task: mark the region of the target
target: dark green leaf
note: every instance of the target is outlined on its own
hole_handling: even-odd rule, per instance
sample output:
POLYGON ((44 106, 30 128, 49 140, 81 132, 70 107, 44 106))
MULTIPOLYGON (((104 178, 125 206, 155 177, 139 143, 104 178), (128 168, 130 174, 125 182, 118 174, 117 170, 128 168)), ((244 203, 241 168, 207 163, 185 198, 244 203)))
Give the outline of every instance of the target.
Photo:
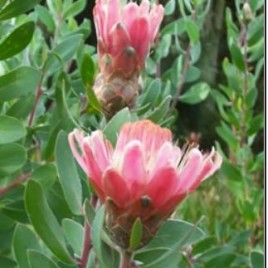
POLYGON ((206 99, 210 91, 211 90, 209 85, 207 83, 201 82, 194 85, 189 89, 182 95, 180 96, 179 101, 189 104, 196 104, 206 99))
POLYGON ((130 240, 129 244, 131 249, 134 250, 139 246, 143 235, 143 226, 141 221, 140 218, 137 218, 134 223, 131 230, 130 240))
POLYGON ((264 268, 264 254, 260 252, 256 251, 251 251, 250 255, 250 259, 252 267, 253 268, 264 268))
POLYGON ((39 0, 22 0, 24 1, 18 0, 14 0, 8 5, 0 12, 0 20, 6 20, 17 16, 26 12, 30 10, 37 4, 41 1, 39 0))
POLYGON ((198 42, 200 37, 199 36, 199 30, 197 25, 194 21, 187 19, 185 21, 185 25, 186 31, 190 39, 191 43, 195 44, 196 43, 198 42))
POLYGON ((81 214, 82 210, 82 191, 80 179, 77 172, 74 158, 70 149, 68 141, 68 136, 64 131, 60 131, 57 138, 55 154, 56 158, 57 168, 59 175, 60 180, 65 197, 68 204, 72 212, 77 215, 81 214))
POLYGON ((26 150, 21 146, 20 145, 11 143, 11 144, 0 145, 0 176, 4 174, 10 174, 21 168, 25 164, 27 157, 26 150))
POLYGON ((17 263, 13 260, 9 258, 2 256, 0 256, 0 267, 7 268, 17 268, 17 263))
POLYGON ((38 242, 37 238, 33 232, 27 227, 21 224, 18 224, 14 232, 13 243, 13 249, 15 256, 20 268, 30 268, 29 261, 28 263, 27 250, 29 249, 33 249, 40 250, 40 246, 38 242))
POLYGON ((3 60, 11 57, 17 54, 23 50, 30 42, 32 38, 34 32, 35 26, 34 22, 30 21, 25 23, 18 27, 0 43, 0 60, 3 60))
POLYGON ((22 123, 18 120, 12 117, 1 115, 0 116, 0 144, 4 144, 9 143, 22 139, 26 134, 26 130, 22 123))
POLYGON ((0 97, 1 101, 8 101, 12 99, 17 98, 21 96, 25 96, 29 94, 34 94, 40 80, 41 76, 40 72, 30 67, 21 67, 19 68, 14 70, 2 76, 0 76, 0 97))
POLYGON ((28 256, 30 264, 30 267, 33 268, 41 267, 44 268, 59 268, 59 266, 49 258, 45 255, 40 252, 32 250, 29 250, 28 252, 28 256))
POLYGON ((227 161, 224 161, 220 170, 220 172, 224 174, 225 177, 229 180, 240 181, 240 183, 243 179, 243 177, 240 168, 236 166, 227 161))
POLYGON ((81 77, 83 82, 86 87, 92 87, 93 83, 94 83, 95 69, 95 64, 90 55, 88 54, 84 54, 83 57, 82 62, 80 67, 80 71, 81 77))
POLYGON ((73 262, 66 248, 63 234, 61 229, 57 221, 48 204, 43 191, 41 185, 33 180, 30 180, 26 186, 25 197, 25 204, 27 212, 34 228, 39 235, 50 250, 63 262, 68 264, 72 264, 73 262))
POLYGON ((246 65, 245 66, 245 61, 241 51, 236 44, 232 44, 230 48, 231 56, 232 54, 232 59, 237 68, 242 71, 245 71, 246 65))

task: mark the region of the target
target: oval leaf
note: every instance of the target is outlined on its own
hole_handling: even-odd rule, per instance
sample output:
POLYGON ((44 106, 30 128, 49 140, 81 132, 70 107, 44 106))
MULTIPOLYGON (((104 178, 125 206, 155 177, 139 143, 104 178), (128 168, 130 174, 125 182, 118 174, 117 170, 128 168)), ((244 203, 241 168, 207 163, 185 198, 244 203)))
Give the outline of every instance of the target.
POLYGON ((41 76, 40 72, 30 67, 21 67, 19 68, 14 70, 2 76, 0 76, 0 100, 3 101, 8 101, 15 98, 22 96, 25 96, 29 94, 34 94, 40 80, 41 76))
POLYGON ((17 144, 6 144, 4 145, 0 145, 0 174, 10 174, 21 168, 25 163, 27 158, 27 154, 25 149, 21 146, 17 144))
POLYGON ((0 60, 3 60, 11 57, 17 54, 23 50, 30 42, 32 38, 34 32, 35 26, 34 22, 30 21, 29 21, 18 27, 0 44, 0 60))
POLYGON ((18 120, 14 118, 7 116, 0 115, 0 144, 4 144, 13 142, 18 140, 22 138, 26 135, 26 130, 22 123, 18 120))
POLYGON ((30 267, 27 256, 27 250, 30 249, 35 249, 40 250, 40 246, 38 242, 37 238, 34 233, 30 229, 25 226, 21 224, 18 224, 14 232, 13 243, 13 250, 15 254, 15 256, 20 268, 30 268, 30 267))
POLYGON ((201 82, 194 85, 189 89, 180 97, 179 101, 189 104, 196 104, 206 99, 210 91, 210 88, 208 84, 206 83, 201 82))
POLYGON ((65 198, 72 212, 77 215, 81 214, 82 210, 82 190, 80 180, 76 168, 75 161, 69 146, 67 135, 64 131, 61 131, 57 137, 55 154, 56 158, 56 162, 60 180, 64 194, 65 198))
POLYGON ((40 0, 22 0, 24 1, 18 0, 14 0, 16 1, 13 1, 3 9, 0 13, 0 20, 6 20, 15 17, 28 11, 34 7, 34 6, 40 2, 40 0))
POLYGON ((41 185, 33 180, 30 180, 26 186, 25 197, 25 202, 26 210, 28 214, 33 226, 48 248, 63 262, 68 264, 72 264, 73 262, 66 248, 63 234, 61 229, 57 221, 48 204, 43 191, 41 185))
POLYGON ((31 268, 41 267, 46 268, 58 268, 60 267, 49 258, 40 252, 32 250, 31 250, 29 251, 28 252, 28 256, 31 268))

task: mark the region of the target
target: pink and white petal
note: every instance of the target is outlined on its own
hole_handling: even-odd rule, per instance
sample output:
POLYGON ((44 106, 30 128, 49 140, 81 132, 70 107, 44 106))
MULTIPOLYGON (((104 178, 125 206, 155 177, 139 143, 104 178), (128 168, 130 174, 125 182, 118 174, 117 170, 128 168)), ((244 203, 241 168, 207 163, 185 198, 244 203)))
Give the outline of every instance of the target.
POLYGON ((182 168, 181 172, 179 172, 179 182, 177 190, 179 193, 188 192, 190 188, 195 182, 198 178, 199 173, 202 166, 203 157, 201 153, 198 149, 194 148, 189 153, 189 155, 186 164, 182 168))
POLYGON ((129 33, 131 41, 132 46, 134 47, 137 52, 140 61, 140 65, 143 66, 149 49, 150 43, 150 37, 149 24, 147 18, 143 17, 139 18, 134 19, 129 29, 129 33))
POLYGON ((85 157, 85 159, 88 169, 88 173, 86 174, 90 177, 89 178, 93 183, 95 185, 99 188, 101 189, 102 187, 101 180, 103 172, 101 172, 101 170, 98 164, 98 160, 96 159, 90 146, 89 139, 88 139, 84 141, 83 145, 83 149, 85 157))
POLYGON ((147 16, 149 15, 150 3, 148 0, 142 0, 141 5, 140 3, 139 10, 140 16, 147 16))
POLYGON ((156 36, 159 29, 161 23, 164 17, 164 9, 162 5, 153 5, 153 6, 150 13, 149 17, 150 25, 150 42, 152 43, 154 40, 156 36))
POLYGON ((199 185, 199 184, 207 178, 214 174, 220 167, 222 163, 222 156, 216 152, 215 151, 213 158, 214 158, 214 162, 211 157, 205 161, 199 174, 197 179, 190 189, 191 192, 195 190, 199 185))
POLYGON ((130 46, 130 40, 129 35, 124 26, 122 23, 118 23, 114 25, 109 34, 109 38, 110 48, 109 50, 113 57, 115 57, 120 54, 128 47, 130 46))
POLYGON ((153 174, 157 173, 159 169, 163 168, 164 166, 169 165, 173 166, 175 168, 178 161, 180 157, 181 153, 179 148, 178 147, 174 146, 168 141, 166 141, 161 147, 155 158, 155 162, 153 164, 153 170, 152 168, 153 174))
POLYGON ((104 192, 106 197, 109 197, 116 202, 116 204, 120 207, 124 207, 131 201, 130 198, 130 191, 129 191, 127 183, 115 169, 111 168, 107 169, 103 176, 103 178, 102 183, 104 192))
POLYGON ((160 207, 159 208, 159 209, 163 215, 165 215, 169 216, 176 208, 179 204, 187 195, 186 193, 180 193, 175 195, 169 200, 160 207))
POLYGON ((164 204, 168 202, 174 195, 177 187, 178 181, 177 173, 175 168, 170 166, 166 166, 161 169, 151 178, 149 182, 146 186, 145 192, 144 194, 149 196, 152 200, 152 202, 155 208, 158 209, 164 204))
POLYGON ((82 132, 76 129, 68 135, 68 139, 70 147, 74 157, 86 174, 88 174, 88 167, 86 162, 83 156, 83 152, 82 150, 84 137, 82 132))
POLYGON ((120 17, 120 1, 118 0, 110 0, 108 1, 107 10, 107 35, 108 35, 112 27, 119 22, 120 22, 121 18, 120 17))
POLYGON ((146 172, 145 167, 143 150, 142 146, 140 142, 136 140, 134 140, 129 142, 129 143, 125 148, 122 160, 122 176, 128 185, 129 188, 132 196, 134 199, 140 195, 142 194, 144 186, 146 182, 146 172))
POLYGON ((105 139, 102 132, 98 130, 96 131, 94 131, 91 136, 91 141, 93 152, 96 160, 97 159, 98 160, 98 164, 102 172, 109 166, 111 162, 112 148, 109 142, 106 140, 105 139))
POLYGON ((126 26, 126 30, 129 32, 130 29, 134 19, 138 17, 139 15, 139 8, 137 4, 132 2, 131 2, 125 6, 122 11, 122 20, 125 26, 126 26))

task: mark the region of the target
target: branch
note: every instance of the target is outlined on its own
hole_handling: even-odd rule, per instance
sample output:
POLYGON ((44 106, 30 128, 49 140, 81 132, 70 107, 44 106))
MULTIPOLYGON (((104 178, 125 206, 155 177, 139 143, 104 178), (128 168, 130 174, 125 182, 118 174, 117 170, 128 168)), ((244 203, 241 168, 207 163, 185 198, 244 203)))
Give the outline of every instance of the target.
POLYGON ((32 174, 33 173, 25 173, 21 175, 16 179, 8 185, 2 188, 0 188, 0 197, 7 193, 10 190, 21 184, 29 178, 32 174))

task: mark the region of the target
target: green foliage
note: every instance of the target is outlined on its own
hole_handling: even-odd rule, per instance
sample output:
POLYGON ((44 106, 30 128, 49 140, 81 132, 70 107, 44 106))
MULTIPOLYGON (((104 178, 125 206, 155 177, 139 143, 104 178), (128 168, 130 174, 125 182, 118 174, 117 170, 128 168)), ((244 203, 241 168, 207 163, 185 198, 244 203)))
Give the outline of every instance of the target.
MULTIPOLYGON (((93 22, 86 18, 93 11, 87 9, 93 1, 79 0, 0 0, 0 211, 0 267, 43 268, 76 268, 84 253, 86 231, 85 226, 90 226, 91 248, 87 263, 87 268, 119 268, 120 256, 118 249, 110 239, 105 224, 105 208, 94 202, 95 194, 84 173, 75 162, 69 147, 67 135, 76 127, 88 133, 100 128, 114 147, 121 127, 125 123, 147 118, 164 127, 176 129, 179 122, 184 122, 182 116, 184 107, 206 107, 207 114, 212 114, 213 123, 204 115, 205 124, 214 130, 219 140, 216 144, 216 148, 224 158, 224 162, 218 174, 198 191, 181 204, 179 212, 164 223, 155 236, 144 248, 138 248, 143 230, 142 222, 138 218, 132 227, 130 243, 134 261, 142 268, 189 268, 229 267, 234 268, 261 268, 264 264, 262 236, 263 232, 263 174, 264 152, 258 146, 264 123, 264 117, 260 103, 262 93, 260 83, 262 79, 264 62, 263 47, 264 1, 248 0, 251 13, 249 17, 242 0, 234 0, 234 7, 225 7, 223 29, 217 29, 220 35, 226 31, 228 37, 219 46, 224 57, 215 56, 217 80, 214 84, 204 78, 208 71, 200 63, 206 59, 205 43, 211 43, 211 52, 214 40, 205 35, 210 16, 215 17, 211 0, 164 0, 165 18, 142 75, 140 92, 134 109, 124 108, 108 120, 101 114, 101 107, 93 89, 98 69, 96 46, 91 29, 93 22), (197 222, 205 213, 205 218, 196 225, 187 222, 197 222), (223 43, 227 44, 228 51, 224 51, 223 43)), ((202 116, 196 117, 191 111, 186 114, 197 122, 202 116)), ((207 140, 215 140, 212 132, 207 140)), ((223 1, 228 6, 232 5, 227 1, 223 1)))

